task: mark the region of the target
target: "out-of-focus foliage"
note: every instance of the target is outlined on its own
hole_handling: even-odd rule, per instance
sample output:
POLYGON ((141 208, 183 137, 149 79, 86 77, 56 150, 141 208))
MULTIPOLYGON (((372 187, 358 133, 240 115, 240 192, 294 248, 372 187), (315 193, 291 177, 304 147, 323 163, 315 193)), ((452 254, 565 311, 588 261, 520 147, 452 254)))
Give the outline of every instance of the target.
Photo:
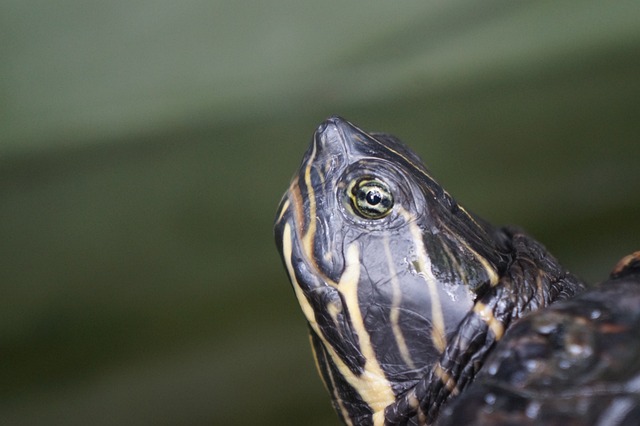
POLYGON ((366 129, 392 132, 422 154, 434 174, 461 203, 494 223, 517 223, 532 232, 575 272, 593 281, 604 278, 618 258, 640 247, 640 143, 640 9, 635 1, 602 2, 569 0, 550 2, 484 1, 323 2, 119 1, 105 2, 1 0, 0 9, 0 223, 0 423, 9 425, 58 424, 290 424, 323 425, 337 424, 311 359, 304 324, 272 242, 271 224, 276 207, 316 125, 328 114, 341 114, 366 129))

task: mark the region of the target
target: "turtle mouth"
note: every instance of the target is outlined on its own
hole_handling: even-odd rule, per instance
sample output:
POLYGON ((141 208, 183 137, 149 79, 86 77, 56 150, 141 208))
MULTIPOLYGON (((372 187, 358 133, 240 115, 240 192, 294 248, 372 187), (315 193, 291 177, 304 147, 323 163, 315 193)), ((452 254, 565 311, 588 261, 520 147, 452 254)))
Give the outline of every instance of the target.
POLYGON ((325 274, 318 265, 318 255, 327 247, 323 241, 316 241, 323 235, 322 228, 318 233, 318 223, 322 221, 318 217, 318 204, 326 203, 327 174, 331 161, 335 162, 337 157, 345 152, 340 148, 338 130, 328 122, 324 122, 316 131, 297 173, 293 177, 288 188, 279 205, 274 227, 276 243, 295 294, 306 318, 311 323, 315 323, 316 313, 324 308, 312 302, 313 296, 323 292, 328 286, 325 274), (324 155, 332 151, 331 155, 324 155))
POLYGON ((363 374, 365 361, 352 322, 345 295, 339 289, 350 285, 355 290, 361 267, 360 253, 356 244, 344 245, 344 233, 336 195, 336 183, 348 164, 350 139, 353 128, 345 121, 337 117, 331 117, 318 127, 298 171, 294 176, 280 204, 275 223, 275 236, 280 254, 298 302, 314 334, 322 340, 322 345, 330 350, 344 367, 354 376, 363 374))
POLYGON ((315 131, 310 145, 297 172, 293 177, 288 189, 280 203, 275 223, 276 239, 282 254, 286 237, 290 239, 292 260, 303 261, 306 267, 328 282, 338 281, 344 266, 343 254, 338 252, 342 249, 339 238, 340 233, 335 230, 341 226, 337 222, 336 212, 339 208, 335 193, 338 179, 348 166, 348 159, 352 157, 350 146, 359 130, 342 118, 334 116, 324 121, 315 131))
MULTIPOLYGON (((276 232, 280 252, 298 303, 309 325, 311 338, 317 365, 326 385, 335 398, 344 400, 342 393, 346 388, 358 394, 363 401, 360 409, 365 412, 370 410, 379 417, 383 415, 383 409, 395 400, 392 386, 375 356, 373 345, 365 324, 357 293, 362 270, 361 253, 357 241, 349 244, 344 254, 344 266, 335 280, 322 271, 323 267, 313 250, 313 239, 308 239, 310 230, 302 231, 293 206, 295 196, 289 191, 285 197, 276 226, 276 232)), ((343 416, 352 417, 344 410, 343 416)))
POLYGON ((276 222, 275 231, 278 248, 297 300, 313 332, 318 336, 322 336, 323 345, 334 349, 342 361, 353 374, 361 375, 363 371, 365 360, 358 346, 358 340, 352 328, 350 316, 346 308, 344 297, 338 289, 348 280, 357 280, 360 264, 359 253, 352 251, 348 256, 352 263, 351 271, 341 271, 337 279, 332 278, 333 273, 326 270, 317 255, 321 250, 316 245, 314 227, 300 220, 304 209, 297 204, 298 193, 294 182, 282 201, 276 222))

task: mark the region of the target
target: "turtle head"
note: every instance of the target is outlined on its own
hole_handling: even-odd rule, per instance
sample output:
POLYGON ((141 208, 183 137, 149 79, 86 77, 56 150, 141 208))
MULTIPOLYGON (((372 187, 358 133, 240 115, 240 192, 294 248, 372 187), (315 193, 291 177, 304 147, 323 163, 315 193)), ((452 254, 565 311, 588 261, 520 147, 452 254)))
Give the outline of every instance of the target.
POLYGON ((354 424, 377 422, 386 407, 413 385, 436 363, 463 318, 473 307, 474 301, 486 288, 496 283, 503 264, 498 242, 491 228, 468 214, 430 175, 418 156, 392 136, 365 132, 339 117, 331 117, 318 127, 300 166, 281 202, 275 222, 276 241, 298 301, 309 324, 317 365, 340 416, 350 419, 354 424))

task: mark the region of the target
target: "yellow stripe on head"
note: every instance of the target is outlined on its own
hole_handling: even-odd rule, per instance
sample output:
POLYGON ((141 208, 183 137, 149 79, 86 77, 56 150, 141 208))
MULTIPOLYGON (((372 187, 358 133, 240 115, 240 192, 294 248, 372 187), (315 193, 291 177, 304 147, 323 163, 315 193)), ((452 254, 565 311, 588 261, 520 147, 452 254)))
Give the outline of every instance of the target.
POLYGON ((431 338, 435 348, 441 353, 443 353, 447 344, 446 340, 444 318, 438 288, 438 283, 431 269, 431 262, 425 248, 421 230, 417 223, 413 220, 413 216, 403 208, 399 207, 399 211, 403 216, 408 224, 412 237, 417 257, 418 275, 425 280, 429 293, 431 305, 431 317, 432 323, 431 338))
POLYGON ((311 172, 312 166, 316 153, 316 145, 314 142, 312 151, 305 168, 304 179, 307 191, 307 196, 309 204, 309 210, 308 225, 306 233, 302 236, 302 243, 307 259, 315 263, 315 259, 313 245, 313 240, 315 236, 316 228, 316 198, 311 179, 311 172))
POLYGON ((392 304, 390 314, 390 319, 392 326, 392 331, 402 359, 405 363, 408 366, 412 369, 416 368, 412 358, 401 328, 399 322, 400 307, 402 300, 402 289, 395 269, 394 260, 390 248, 388 235, 387 237, 386 235, 383 241, 389 274, 392 287, 392 304))
POLYGON ((364 372, 360 375, 356 375, 343 361, 333 347, 327 340, 317 323, 313 308, 307 299, 300 284, 296 280, 292 262, 293 246, 291 226, 286 222, 283 232, 283 257, 293 285, 296 297, 309 324, 321 341, 324 348, 340 373, 351 387, 357 391, 361 398, 371 409, 374 413, 381 412, 374 416, 374 425, 384 425, 384 408, 395 401, 395 396, 390 384, 377 360, 369 335, 366 330, 358 302, 357 291, 360 274, 360 256, 358 247, 356 243, 352 244, 347 248, 345 260, 346 266, 339 283, 326 283, 337 289, 342 295, 351 318, 351 322, 358 338, 358 343, 365 360, 364 372))

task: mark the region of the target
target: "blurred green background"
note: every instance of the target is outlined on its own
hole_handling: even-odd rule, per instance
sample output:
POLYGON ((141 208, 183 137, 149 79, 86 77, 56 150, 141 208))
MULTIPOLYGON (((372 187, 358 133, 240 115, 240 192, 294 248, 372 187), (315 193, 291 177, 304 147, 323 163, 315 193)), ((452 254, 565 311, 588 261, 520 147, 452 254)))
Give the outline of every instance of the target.
POLYGON ((539 238, 567 267, 591 281, 603 280, 619 257, 640 248, 640 24, 638 1, 563 0, 530 2, 497 1, 301 2, 282 0, 264 2, 132 0, 107 2, 0 0, 0 425, 63 425, 338 424, 311 359, 306 329, 272 241, 271 225, 277 204, 316 126, 329 114, 340 114, 366 129, 395 133, 422 155, 436 177, 463 205, 495 223, 519 224, 539 238))

